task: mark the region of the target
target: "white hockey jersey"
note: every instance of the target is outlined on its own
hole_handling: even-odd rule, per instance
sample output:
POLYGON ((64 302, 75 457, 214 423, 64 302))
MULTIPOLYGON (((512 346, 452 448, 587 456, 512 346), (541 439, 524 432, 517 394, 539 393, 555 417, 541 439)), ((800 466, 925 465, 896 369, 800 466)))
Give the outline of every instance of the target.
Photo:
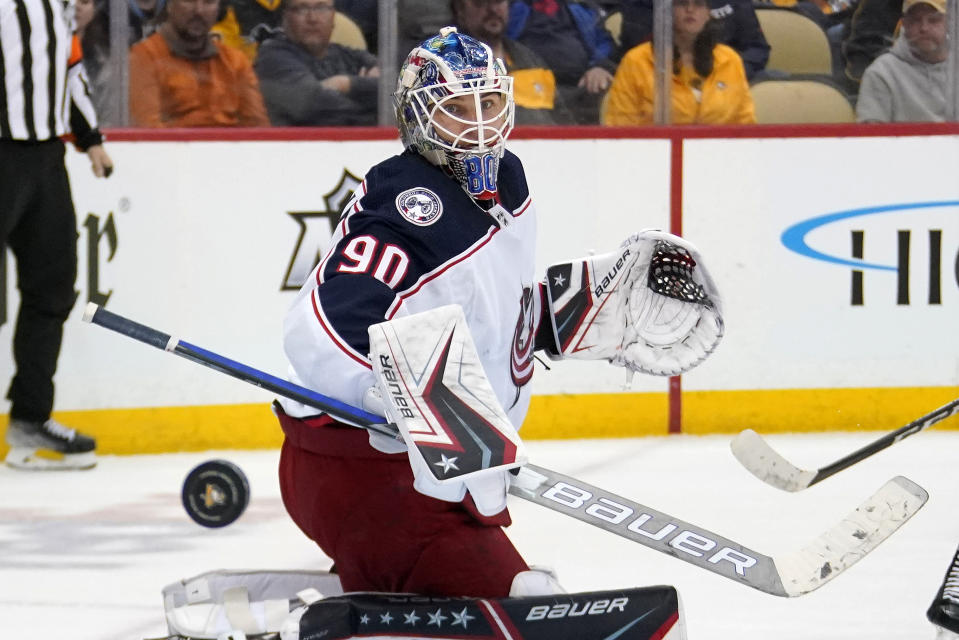
MULTIPOLYGON (((462 307, 486 374, 498 398, 514 426, 519 429, 528 409, 535 337, 540 318, 541 296, 534 274, 536 220, 521 161, 508 151, 500 163, 498 204, 486 212, 456 182, 416 153, 406 152, 373 166, 340 217, 329 249, 297 295, 284 323, 284 348, 290 364, 290 381, 362 409, 364 397, 373 384, 367 329, 372 324, 454 303, 462 307)), ((282 406, 288 414, 301 417, 318 413, 315 409, 285 399, 282 406)))

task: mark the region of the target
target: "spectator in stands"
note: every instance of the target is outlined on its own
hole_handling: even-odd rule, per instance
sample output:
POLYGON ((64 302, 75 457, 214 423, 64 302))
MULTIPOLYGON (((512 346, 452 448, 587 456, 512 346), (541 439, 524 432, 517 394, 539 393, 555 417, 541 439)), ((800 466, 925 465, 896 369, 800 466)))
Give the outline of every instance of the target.
POLYGON ((210 31, 220 37, 222 43, 241 50, 251 62, 255 59, 257 51, 257 30, 262 28, 268 30, 277 28, 280 23, 280 11, 282 0, 223 0, 223 4, 217 21, 210 31))
POLYGON ((335 9, 332 0, 284 0, 281 30, 272 33, 261 44, 254 67, 259 78, 271 122, 277 126, 317 126, 376 125, 379 70, 376 57, 364 50, 349 48, 330 42, 335 9))
POLYGON ((842 54, 845 60, 845 76, 853 85, 853 90, 859 84, 866 68, 881 54, 891 47, 902 13, 903 2, 899 0, 859 0, 851 18, 849 26, 842 44, 842 54))
MULTIPOLYGON (((671 123, 676 124, 743 124, 756 122, 754 108, 742 61, 734 49, 717 42, 718 25, 710 16, 708 0, 673 0, 673 72, 670 86, 671 100, 671 123)), ((634 125, 651 124, 654 120, 654 59, 652 42, 647 42, 628 51, 621 61, 609 93, 607 110, 604 123, 610 125, 634 125)))
POLYGON ((578 124, 595 124, 599 122, 599 105, 611 82, 616 69, 614 40, 603 24, 603 13, 593 3, 571 0, 514 0, 510 6, 506 35, 530 48, 540 56, 554 73, 562 102, 569 108, 578 124))
MULTIPOLYGON (((503 59, 509 73, 514 79, 515 120, 517 124, 555 124, 554 111, 556 107, 556 81, 553 73, 535 52, 518 42, 504 36, 509 10, 509 0, 452 0, 451 5, 454 24, 461 33, 471 36, 489 45, 495 57, 503 59)), ((572 120, 561 106, 560 121, 568 123, 572 120)))
POLYGON ((166 0, 128 0, 129 13, 128 17, 130 28, 129 41, 131 45, 152 34, 156 29, 162 13, 166 0))
POLYGON ((374 0, 335 0, 335 6, 336 10, 351 18, 361 30, 367 42, 368 50, 375 54, 378 50, 378 3, 374 0))
MULTIPOLYGON (((719 42, 736 50, 741 58, 748 79, 752 80, 765 69, 769 57, 770 47, 762 32, 751 0, 709 0, 710 13, 718 28, 719 42)), ((622 13, 621 50, 625 52, 651 39, 653 24, 653 0, 622 0, 622 13)))
POLYGON ((397 0, 397 19, 398 23, 397 48, 397 62, 401 68, 408 53, 422 42, 438 33, 440 29, 453 23, 453 18, 449 3, 442 0, 397 0))
POLYGON ((132 47, 129 55, 131 120, 136 126, 155 127, 268 126, 269 122, 257 80, 250 63, 241 52, 218 42, 209 32, 219 12, 219 0, 168 0, 158 32, 132 47))
POLYGON ((80 42, 82 51, 84 64, 90 83, 90 89, 93 102, 101 126, 119 124, 118 105, 116 89, 118 84, 113 82, 111 68, 109 64, 110 50, 109 36, 110 32, 108 8, 106 0, 77 0, 75 6, 76 35, 80 42))
MULTIPOLYGON (((833 80, 838 83, 844 92, 854 94, 857 88, 858 81, 854 83, 848 78, 845 72, 845 61, 843 51, 843 43, 850 31, 852 18, 857 7, 858 0, 813 0, 812 5, 817 8, 818 14, 817 21, 826 33, 832 54, 833 64, 833 80)), ((813 11, 806 11, 807 15, 817 13, 813 11)), ((804 4, 806 0, 796 6, 804 4)))
POLYGON ((904 0, 902 17, 902 31, 889 52, 880 55, 866 70, 863 76, 857 103, 857 120, 861 122, 942 122, 949 117, 946 95, 948 46, 947 41, 946 0, 904 0))

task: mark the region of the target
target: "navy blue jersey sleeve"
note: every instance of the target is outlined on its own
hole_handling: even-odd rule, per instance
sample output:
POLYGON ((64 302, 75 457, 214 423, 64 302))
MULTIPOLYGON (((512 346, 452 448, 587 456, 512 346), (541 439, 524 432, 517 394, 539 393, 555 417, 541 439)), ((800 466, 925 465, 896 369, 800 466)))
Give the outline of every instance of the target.
POLYGON ((322 284, 317 290, 318 301, 333 330, 347 345, 360 354, 369 354, 368 326, 385 321, 387 312, 396 298, 395 292, 382 282, 365 274, 340 274, 322 284))

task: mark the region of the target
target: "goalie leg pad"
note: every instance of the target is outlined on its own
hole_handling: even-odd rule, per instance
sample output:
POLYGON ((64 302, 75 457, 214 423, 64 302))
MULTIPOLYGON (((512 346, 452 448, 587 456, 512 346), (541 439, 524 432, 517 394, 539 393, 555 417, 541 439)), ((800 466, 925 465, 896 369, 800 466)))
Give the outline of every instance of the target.
POLYGON ((336 596, 343 593, 338 577, 327 572, 287 571, 212 571, 168 585, 162 591, 165 613, 169 632, 172 636, 202 639, 216 639, 232 634, 238 636, 280 632, 292 610, 303 604, 320 600, 323 595, 336 596))
POLYGON ((597 640, 615 637, 619 640, 686 640, 685 626, 678 594, 673 586, 655 586, 642 588, 530 597, 491 599, 425 597, 408 595, 368 594, 351 594, 319 601, 302 610, 296 636, 290 630, 282 636, 283 640, 304 640, 318 638, 325 640, 345 640, 364 637, 441 639, 508 638, 515 640, 597 640))

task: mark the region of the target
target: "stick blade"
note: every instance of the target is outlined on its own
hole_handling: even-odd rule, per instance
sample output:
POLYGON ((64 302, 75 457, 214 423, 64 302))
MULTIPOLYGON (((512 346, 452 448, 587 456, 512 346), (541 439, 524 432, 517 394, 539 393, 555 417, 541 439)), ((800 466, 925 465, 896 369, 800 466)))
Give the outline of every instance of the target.
POLYGON ((799 596, 817 589, 850 567, 872 551, 882 542, 888 538, 925 505, 929 495, 921 486, 902 476, 896 476, 887 482, 874 494, 840 522, 800 550, 784 556, 773 558, 788 597, 799 596))
POLYGON ((785 491, 798 492, 808 487, 815 480, 816 472, 798 468, 778 453, 757 433, 749 428, 738 434, 730 444, 731 452, 747 470, 765 483, 785 491))

